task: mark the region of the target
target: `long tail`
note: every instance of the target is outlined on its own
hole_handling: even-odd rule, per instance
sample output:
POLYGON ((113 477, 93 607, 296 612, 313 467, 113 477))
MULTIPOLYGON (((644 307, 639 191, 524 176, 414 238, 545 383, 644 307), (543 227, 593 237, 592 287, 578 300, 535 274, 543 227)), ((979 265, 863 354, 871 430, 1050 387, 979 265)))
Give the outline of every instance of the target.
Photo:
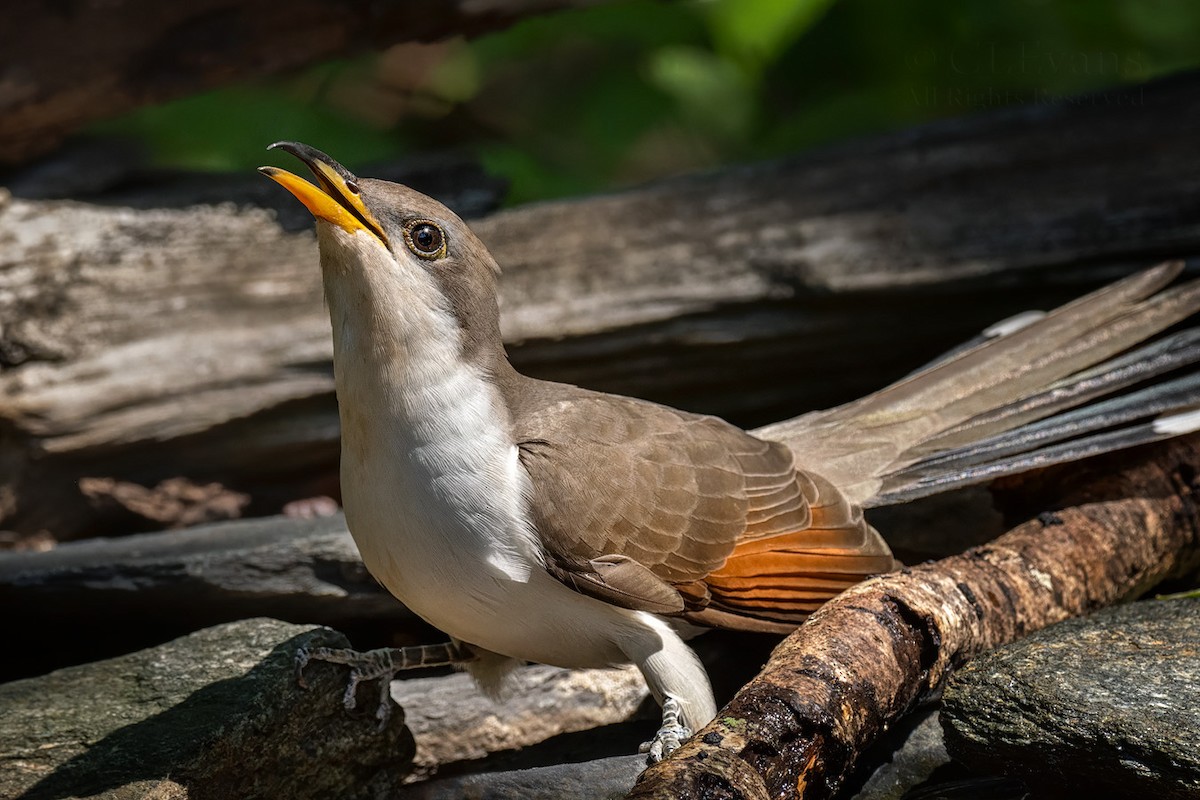
POLYGON ((829 478, 852 501, 865 506, 892 504, 1034 468, 1078 459, 1200 429, 1200 373, 1179 374, 1200 361, 1200 327, 1145 344, 1148 340, 1200 310, 1200 279, 1167 289, 1183 268, 1182 262, 1169 262, 1121 280, 1044 315, 1025 315, 989 329, 984 336, 876 393, 837 408, 810 414, 755 431, 758 435, 783 441, 793 449, 801 466, 829 478), (1109 395, 1149 382, 1146 386, 1113 398, 1109 395))

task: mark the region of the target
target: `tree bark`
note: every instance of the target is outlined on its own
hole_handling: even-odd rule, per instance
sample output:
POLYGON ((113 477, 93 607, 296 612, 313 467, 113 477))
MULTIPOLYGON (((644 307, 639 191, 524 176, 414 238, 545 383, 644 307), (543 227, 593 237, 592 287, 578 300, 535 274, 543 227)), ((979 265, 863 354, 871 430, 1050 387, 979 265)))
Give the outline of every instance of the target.
MULTIPOLYGON (((476 228, 503 266, 503 325, 514 363, 529 373, 724 416, 746 428, 851 399, 879 386, 994 321, 1033 305, 1048 307, 1101 282, 1161 259, 1200 254, 1200 194, 1200 76, 1190 74, 1089 101, 1021 108, 938 124, 781 161, 674 179, 620 193, 504 211, 477 221, 476 228)), ((23 532, 47 530, 62 538, 160 527, 109 499, 81 495, 80 480, 102 477, 150 488, 176 476, 250 495, 245 514, 275 513, 286 501, 312 494, 336 494, 337 420, 331 380, 331 351, 312 234, 301 214, 275 220, 250 191, 243 180, 182 193, 174 186, 107 194, 86 203, 11 198, 0 207, 0 426, 0 526, 23 532), (227 195, 241 206, 202 204, 227 195)))
POLYGON ((976 654, 1053 623, 1137 596, 1162 580, 1180 576, 1200 565, 1200 527, 1196 503, 1200 437, 1193 436, 1137 451, 1054 471, 1050 482, 1038 482, 1037 493, 1065 497, 1060 509, 1025 522, 994 542, 959 555, 865 582, 830 602, 776 649, 763 671, 670 759, 648 769, 630 796, 639 800, 706 798, 828 798, 843 784, 859 755, 896 719, 936 692, 953 669, 976 654))
POLYGON ((142 105, 189 95, 253 77, 275 73, 362 50, 407 41, 429 41, 456 35, 474 35, 506 26, 523 17, 561 8, 589 5, 599 0, 495 0, 491 2, 394 0, 381 3, 339 3, 326 0, 295 0, 285 4, 268 0, 194 0, 184 3, 125 0, 121 2, 27 3, 19 16, 13 13, 0 31, 0 154, 0 163, 17 163, 52 150, 68 134, 87 123, 142 105))

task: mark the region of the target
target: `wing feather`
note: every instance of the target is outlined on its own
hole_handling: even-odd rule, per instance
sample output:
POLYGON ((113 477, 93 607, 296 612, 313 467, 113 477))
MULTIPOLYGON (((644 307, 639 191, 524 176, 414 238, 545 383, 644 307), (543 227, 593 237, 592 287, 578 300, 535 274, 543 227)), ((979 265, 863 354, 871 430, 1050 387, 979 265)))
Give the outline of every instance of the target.
POLYGON ((618 605, 665 614, 677 614, 701 624, 756 630, 778 630, 795 625, 826 600, 868 575, 892 569, 894 562, 886 546, 861 515, 827 480, 798 470, 788 447, 756 438, 716 418, 695 415, 633 399, 575 390, 575 394, 518 415, 515 425, 521 460, 532 483, 531 511, 546 551, 548 569, 571 587, 618 605))

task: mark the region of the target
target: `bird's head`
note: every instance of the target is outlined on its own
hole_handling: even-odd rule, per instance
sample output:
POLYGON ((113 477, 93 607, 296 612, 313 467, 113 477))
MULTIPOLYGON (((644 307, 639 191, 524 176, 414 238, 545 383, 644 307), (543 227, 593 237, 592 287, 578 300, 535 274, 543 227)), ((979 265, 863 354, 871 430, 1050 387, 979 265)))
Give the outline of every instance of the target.
POLYGON ((299 158, 315 174, 316 185, 277 167, 260 167, 260 171, 294 194, 316 218, 320 258, 336 341, 351 333, 358 347, 366 337, 372 345, 412 350, 427 341, 458 337, 462 355, 471 361, 501 353, 496 292, 497 265, 485 247, 459 217, 435 200, 405 186, 382 180, 359 178, 324 153, 298 142, 277 142, 269 149, 281 149, 299 158))

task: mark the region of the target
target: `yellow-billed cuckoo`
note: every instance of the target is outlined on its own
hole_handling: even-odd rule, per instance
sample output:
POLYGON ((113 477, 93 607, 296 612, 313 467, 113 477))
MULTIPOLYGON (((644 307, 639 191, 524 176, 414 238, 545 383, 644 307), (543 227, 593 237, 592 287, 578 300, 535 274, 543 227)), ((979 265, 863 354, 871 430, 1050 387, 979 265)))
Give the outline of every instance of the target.
POLYGON ((716 712, 706 673, 684 640, 710 626, 787 633, 826 600, 869 575, 893 569, 889 548, 863 517, 863 509, 1196 428, 1197 381, 1189 376, 1096 404, 1094 398, 1199 360, 1194 330, 1129 351, 1200 306, 1197 283, 1166 289, 1181 267, 1169 263, 1131 277, 1048 314, 1017 318, 900 382, 853 403, 776 425, 761 439, 723 421, 638 400, 525 377, 509 366, 498 327, 497 263, 463 221, 442 205, 402 185, 356 177, 323 153, 302 144, 276 143, 311 168, 318 186, 278 168, 262 167, 314 213, 334 345, 334 364, 342 434, 342 487, 347 523, 369 571, 409 608, 452 638, 452 646, 363 654, 325 650, 308 655, 354 665, 348 703, 357 682, 413 665, 462 660, 486 689, 519 659, 576 668, 634 662, 665 711, 651 757, 659 757, 716 712))

